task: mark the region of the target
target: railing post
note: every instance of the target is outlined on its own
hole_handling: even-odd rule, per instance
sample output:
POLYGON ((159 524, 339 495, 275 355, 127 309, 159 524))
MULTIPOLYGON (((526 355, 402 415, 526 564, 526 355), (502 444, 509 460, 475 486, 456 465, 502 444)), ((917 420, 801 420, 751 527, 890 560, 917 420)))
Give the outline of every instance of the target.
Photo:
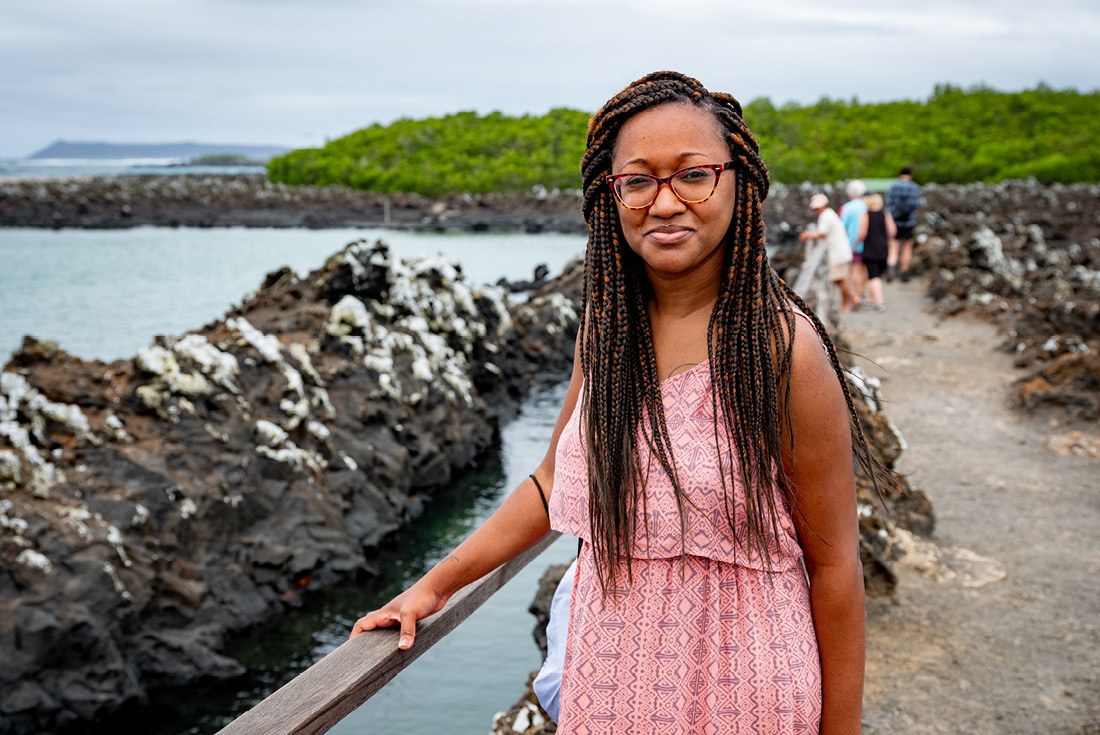
MULTIPOLYGON (((828 277, 827 246, 824 240, 810 240, 806 242, 804 260, 793 288, 796 293, 803 298, 825 326, 827 331, 832 331, 833 326, 832 303, 832 291, 828 277)), ((811 225, 808 229, 812 232, 815 228, 811 225)))

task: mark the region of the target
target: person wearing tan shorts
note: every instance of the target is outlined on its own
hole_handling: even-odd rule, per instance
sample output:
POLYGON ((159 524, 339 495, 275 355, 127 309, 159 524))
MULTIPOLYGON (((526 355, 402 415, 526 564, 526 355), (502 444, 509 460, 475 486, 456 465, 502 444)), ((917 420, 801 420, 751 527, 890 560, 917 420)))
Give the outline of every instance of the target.
POLYGON ((804 242, 808 240, 821 239, 825 240, 827 249, 828 277, 840 290, 842 299, 840 311, 846 312, 858 307, 858 303, 850 285, 851 264, 853 256, 846 228, 837 212, 830 207, 828 198, 825 194, 819 193, 811 197, 809 205, 818 217, 815 231, 803 231, 800 235, 800 240, 804 242))

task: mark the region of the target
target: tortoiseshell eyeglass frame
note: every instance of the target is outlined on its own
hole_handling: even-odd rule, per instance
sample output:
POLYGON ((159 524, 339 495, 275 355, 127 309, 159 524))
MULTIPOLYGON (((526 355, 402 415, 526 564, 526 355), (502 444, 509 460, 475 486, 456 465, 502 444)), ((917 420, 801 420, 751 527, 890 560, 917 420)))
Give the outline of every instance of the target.
POLYGON ((700 204, 710 199, 716 190, 723 171, 732 169, 735 165, 735 161, 728 161, 722 164, 707 164, 685 167, 664 178, 642 173, 629 173, 606 175, 606 181, 611 189, 616 200, 626 209, 635 210, 647 209, 655 202, 659 194, 661 185, 668 185, 675 197, 685 204, 700 204), (684 173, 696 169, 709 169, 715 173, 714 185, 711 191, 706 197, 696 200, 687 200, 680 195, 672 184, 672 180, 684 173), (653 197, 647 204, 641 206, 630 206, 623 201, 615 185, 618 179, 628 177, 643 177, 658 182, 653 197))

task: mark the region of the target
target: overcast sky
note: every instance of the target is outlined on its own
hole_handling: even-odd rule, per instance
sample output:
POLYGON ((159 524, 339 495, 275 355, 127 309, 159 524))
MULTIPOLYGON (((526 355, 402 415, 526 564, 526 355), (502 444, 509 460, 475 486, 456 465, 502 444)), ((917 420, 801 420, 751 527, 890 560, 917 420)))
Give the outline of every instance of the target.
POLYGON ((592 112, 624 85, 650 71, 669 67, 696 76, 711 90, 731 92, 744 102, 766 95, 774 102, 813 102, 824 96, 865 101, 928 98, 937 83, 985 84, 1011 92, 1045 83, 1092 92, 1100 86, 1100 2, 1089 0, 955 0, 857 1, 761 0, 387 0, 9 0, 0 7, 0 157, 24 157, 58 139, 89 141, 251 143, 300 147, 318 145, 369 124, 467 110, 541 113, 562 105, 592 112))

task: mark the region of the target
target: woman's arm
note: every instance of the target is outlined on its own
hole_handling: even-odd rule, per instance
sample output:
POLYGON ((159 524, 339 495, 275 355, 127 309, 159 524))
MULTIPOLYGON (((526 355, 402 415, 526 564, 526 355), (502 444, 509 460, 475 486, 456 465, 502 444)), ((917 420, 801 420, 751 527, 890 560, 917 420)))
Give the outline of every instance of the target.
POLYGON ((869 222, 869 215, 866 211, 861 214, 859 235, 857 242, 863 242, 868 234, 869 222))
MULTIPOLYGON (((354 624, 350 637, 380 627, 400 626, 399 649, 409 649, 415 640, 416 622, 441 610, 453 594, 534 545, 551 531, 547 515, 534 482, 527 477, 490 517, 449 555, 409 588, 382 608, 368 613, 354 624)), ((557 442, 578 400, 582 376, 578 347, 575 351, 572 378, 546 454, 534 473, 549 499, 552 490, 557 442)))
POLYGON ((811 609, 819 646, 823 685, 822 735, 857 735, 860 731, 865 653, 864 584, 860 559, 854 472, 848 409, 839 381, 815 331, 804 321, 796 320, 791 377, 790 429, 793 434, 793 447, 788 440, 783 460, 798 506, 793 513, 809 576, 811 609))
POLYGON ((885 218, 888 238, 892 239, 896 238, 897 231, 896 222, 890 213, 886 211, 885 218))

